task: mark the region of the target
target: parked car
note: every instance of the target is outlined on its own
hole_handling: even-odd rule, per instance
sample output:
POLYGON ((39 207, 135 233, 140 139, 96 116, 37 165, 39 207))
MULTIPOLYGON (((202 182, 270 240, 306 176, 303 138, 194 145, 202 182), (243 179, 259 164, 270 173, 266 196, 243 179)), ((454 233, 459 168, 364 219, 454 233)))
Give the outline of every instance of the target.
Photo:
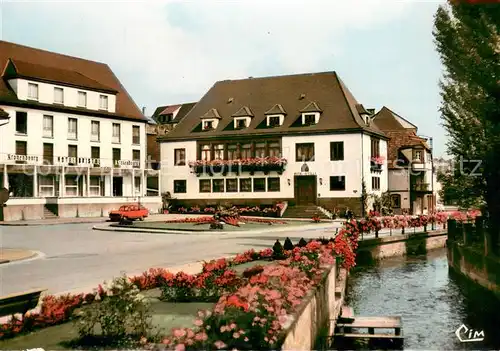
POLYGON ((144 218, 148 217, 149 213, 148 209, 140 205, 123 205, 117 210, 112 211, 108 214, 111 221, 117 222, 121 220, 144 220, 144 218))

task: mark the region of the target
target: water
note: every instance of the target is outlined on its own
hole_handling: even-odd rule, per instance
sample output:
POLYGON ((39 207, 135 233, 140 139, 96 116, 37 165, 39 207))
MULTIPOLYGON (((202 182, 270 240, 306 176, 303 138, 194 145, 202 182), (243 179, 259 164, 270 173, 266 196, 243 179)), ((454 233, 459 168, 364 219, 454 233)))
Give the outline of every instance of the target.
POLYGON ((423 257, 403 257, 384 260, 375 267, 359 268, 353 271, 350 277, 346 304, 353 307, 355 315, 366 316, 377 316, 392 315, 401 316, 403 321, 404 349, 420 350, 500 349, 500 302, 488 294, 449 273, 445 249, 434 251, 423 257), (477 331, 484 331, 485 339, 479 342, 460 342, 454 332, 463 324, 477 331))

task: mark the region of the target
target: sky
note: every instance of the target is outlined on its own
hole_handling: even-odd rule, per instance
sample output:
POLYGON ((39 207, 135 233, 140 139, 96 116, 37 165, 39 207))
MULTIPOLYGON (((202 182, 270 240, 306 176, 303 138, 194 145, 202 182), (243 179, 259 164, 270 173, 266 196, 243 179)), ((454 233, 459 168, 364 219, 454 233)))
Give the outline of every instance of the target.
POLYGON ((146 114, 151 115, 157 106, 198 101, 217 80, 328 71, 336 71, 359 102, 367 108, 379 108, 386 106, 418 126, 418 134, 433 137, 435 156, 445 155, 446 136, 439 115, 440 97, 438 83, 442 75, 442 67, 432 38, 433 16, 442 1, 372 0, 308 0, 304 1, 288 0, 242 0, 224 1, 202 0, 180 1, 20 1, 0 0, 0 38, 7 41, 106 63, 110 66, 139 107, 146 107, 146 114))

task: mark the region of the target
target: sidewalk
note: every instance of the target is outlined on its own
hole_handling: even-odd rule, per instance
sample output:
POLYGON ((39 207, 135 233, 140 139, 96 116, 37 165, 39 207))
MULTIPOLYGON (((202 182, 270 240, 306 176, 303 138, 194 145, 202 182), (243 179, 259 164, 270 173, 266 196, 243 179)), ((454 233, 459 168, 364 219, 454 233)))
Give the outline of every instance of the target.
POLYGON ((9 262, 23 260, 31 258, 37 255, 36 252, 30 250, 20 249, 12 249, 0 248, 0 264, 9 263, 9 262))
POLYGON ((98 223, 105 222, 109 219, 106 217, 86 217, 84 218, 62 218, 40 219, 36 220, 4 221, 0 221, 0 226, 39 226, 52 225, 69 224, 92 223, 98 223))

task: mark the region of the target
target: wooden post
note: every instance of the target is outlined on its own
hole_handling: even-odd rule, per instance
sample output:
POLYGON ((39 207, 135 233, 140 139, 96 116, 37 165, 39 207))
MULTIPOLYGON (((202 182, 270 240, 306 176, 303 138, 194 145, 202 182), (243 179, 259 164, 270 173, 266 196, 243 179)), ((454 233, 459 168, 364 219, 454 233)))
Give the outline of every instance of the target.
POLYGON ((463 233, 464 241, 464 245, 468 245, 472 244, 474 240, 473 235, 474 237, 473 229, 474 231, 473 224, 468 222, 463 224, 464 228, 463 233))
POLYGON ((475 220, 475 227, 474 240, 480 242, 484 237, 484 219, 482 216, 478 216, 475 220))
POLYGON ((449 219, 447 220, 448 226, 448 240, 453 241, 457 240, 456 239, 457 231, 457 224, 455 219, 449 219))
POLYGON ((492 243, 491 234, 487 230, 483 232, 484 248, 484 255, 487 256, 493 254, 494 252, 492 245, 492 243))

